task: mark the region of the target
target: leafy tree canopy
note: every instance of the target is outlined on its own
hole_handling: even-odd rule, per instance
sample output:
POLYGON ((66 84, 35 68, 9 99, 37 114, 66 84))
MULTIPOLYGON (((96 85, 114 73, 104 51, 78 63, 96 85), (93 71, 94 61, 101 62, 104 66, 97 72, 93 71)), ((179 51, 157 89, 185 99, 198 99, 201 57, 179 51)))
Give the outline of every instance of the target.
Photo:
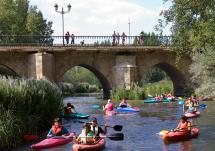
POLYGON ((52 26, 52 22, 48 21, 44 19, 41 11, 38 11, 36 6, 29 6, 29 1, 27 0, 0 0, 0 35, 30 35, 28 34, 35 35, 50 35, 53 33, 52 26))

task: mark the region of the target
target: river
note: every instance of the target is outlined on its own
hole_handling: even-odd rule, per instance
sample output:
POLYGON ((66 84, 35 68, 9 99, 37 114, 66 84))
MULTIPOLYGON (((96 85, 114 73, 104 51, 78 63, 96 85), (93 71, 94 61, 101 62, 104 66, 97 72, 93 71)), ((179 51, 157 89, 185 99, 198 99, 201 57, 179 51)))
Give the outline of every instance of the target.
MULTIPOLYGON (((93 117, 97 117, 99 124, 116 125, 123 125, 123 132, 125 136, 124 141, 112 141, 106 138, 106 147, 103 151, 215 151, 215 102, 202 102, 209 107, 204 110, 200 110, 202 115, 198 118, 193 119, 190 121, 200 129, 200 133, 198 138, 192 139, 187 141, 174 143, 170 144, 165 144, 161 138, 157 133, 164 129, 170 130, 176 127, 183 112, 183 108, 176 102, 169 103, 149 104, 145 104, 141 102, 135 102, 135 105, 137 105, 141 108, 141 112, 137 113, 129 114, 118 114, 114 116, 110 117, 104 115, 101 109, 92 109, 91 106, 97 104, 102 105, 104 101, 97 100, 93 97, 69 97, 64 99, 64 103, 70 102, 77 107, 78 112, 83 113, 90 114, 90 119, 81 121, 89 121, 93 117)), ((78 135, 81 131, 82 125, 79 120, 70 119, 68 120, 64 119, 63 122, 66 127, 70 131, 75 131, 78 135)), ((70 144, 56 148, 50 149, 45 151, 72 151, 72 142, 70 144)), ((109 129, 108 133, 114 133, 114 129, 109 129)), ((21 150, 28 150, 29 146, 28 146, 21 150)))

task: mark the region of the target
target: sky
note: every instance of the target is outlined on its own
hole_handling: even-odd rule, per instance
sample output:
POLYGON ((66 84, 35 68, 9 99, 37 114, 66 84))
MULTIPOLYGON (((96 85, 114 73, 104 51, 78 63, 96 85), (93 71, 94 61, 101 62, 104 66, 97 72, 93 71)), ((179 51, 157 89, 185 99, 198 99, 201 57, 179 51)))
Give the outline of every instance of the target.
MULTIPOLYGON (((67 5, 71 3, 71 11, 64 15, 65 32, 68 31, 73 34, 77 36, 97 36, 107 36, 112 35, 113 31, 119 32, 120 34, 124 32, 129 36, 129 19, 130 21, 130 35, 134 36, 139 34, 141 31, 148 32, 153 32, 158 19, 160 18, 159 13, 169 7, 170 3, 163 3, 163 0, 30 0, 30 5, 37 5, 38 9, 42 11, 44 18, 48 20, 53 22, 54 35, 62 35, 62 25, 61 14, 55 12, 54 4, 57 3, 59 7, 58 9, 61 10, 62 6, 66 12, 67 10, 67 5)), ((169 27, 168 26, 163 34, 170 35, 169 27)))

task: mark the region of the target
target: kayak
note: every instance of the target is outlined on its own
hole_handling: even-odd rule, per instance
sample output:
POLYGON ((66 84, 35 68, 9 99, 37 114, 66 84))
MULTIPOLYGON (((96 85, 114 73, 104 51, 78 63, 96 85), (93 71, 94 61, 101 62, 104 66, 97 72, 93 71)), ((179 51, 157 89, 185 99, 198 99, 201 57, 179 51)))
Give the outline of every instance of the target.
POLYGON ((70 114, 64 114, 63 117, 66 118, 77 118, 82 119, 86 119, 90 116, 88 114, 74 113, 70 114))
POLYGON ((192 118, 200 116, 200 112, 198 110, 197 112, 191 113, 186 112, 184 115, 189 118, 192 118))
POLYGON ((171 98, 165 98, 159 101, 154 98, 149 98, 145 100, 144 99, 144 103, 157 103, 166 102, 170 102, 174 100, 171 98))
POLYGON ((154 98, 149 98, 145 100, 144 99, 144 103, 158 103, 162 101, 158 101, 154 98))
POLYGON ((175 131, 171 132, 171 131, 164 135, 162 138, 164 141, 177 141, 189 139, 197 137, 199 133, 199 129, 197 128, 193 128, 192 127, 191 132, 179 131, 173 132, 175 131))
POLYGON ((116 110, 120 112, 138 112, 141 110, 137 107, 131 107, 133 108, 129 107, 122 107, 124 108, 120 107, 116 107, 118 108, 116 110))
POLYGON ((105 148, 105 140, 106 139, 102 138, 100 139, 94 144, 74 144, 73 147, 73 151, 100 151, 105 148))
POLYGON ((51 148, 67 144, 71 142, 72 142, 73 138, 74 134, 75 135, 74 133, 70 133, 70 135, 66 138, 59 136, 54 137, 45 139, 46 140, 43 140, 40 142, 36 144, 34 144, 30 147, 33 149, 37 149, 38 150, 51 148))
POLYGON ((117 114, 115 113, 117 112, 113 110, 111 111, 106 110, 105 113, 105 115, 110 116, 117 114))

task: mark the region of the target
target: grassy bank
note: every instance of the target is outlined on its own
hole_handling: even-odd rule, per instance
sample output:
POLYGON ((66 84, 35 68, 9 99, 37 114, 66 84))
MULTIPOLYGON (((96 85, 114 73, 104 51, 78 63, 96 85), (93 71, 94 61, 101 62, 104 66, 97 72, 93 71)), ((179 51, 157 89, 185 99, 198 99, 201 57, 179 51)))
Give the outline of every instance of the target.
POLYGON ((132 88, 129 90, 124 89, 126 88, 118 88, 112 91, 112 99, 118 101, 123 99, 124 98, 131 100, 141 100, 145 98, 149 95, 154 96, 157 94, 166 94, 170 92, 173 92, 173 86, 171 81, 168 81, 164 80, 154 83, 149 83, 145 85, 142 87, 136 85, 132 88))
POLYGON ((0 150, 9 150, 14 147, 23 142, 23 134, 35 134, 40 131, 47 130, 50 126, 54 118, 60 116, 62 109, 63 105, 61 99, 61 93, 57 87, 50 82, 46 80, 33 80, 15 79, 0 77, 0 150))

